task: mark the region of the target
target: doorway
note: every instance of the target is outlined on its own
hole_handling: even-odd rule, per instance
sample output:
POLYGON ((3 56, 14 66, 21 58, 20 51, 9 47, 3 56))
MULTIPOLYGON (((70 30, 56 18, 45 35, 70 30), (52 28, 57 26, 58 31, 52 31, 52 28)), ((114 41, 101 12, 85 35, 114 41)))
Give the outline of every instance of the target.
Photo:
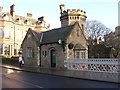
POLYGON ((51 50, 51 67, 56 67, 56 54, 55 50, 51 50))

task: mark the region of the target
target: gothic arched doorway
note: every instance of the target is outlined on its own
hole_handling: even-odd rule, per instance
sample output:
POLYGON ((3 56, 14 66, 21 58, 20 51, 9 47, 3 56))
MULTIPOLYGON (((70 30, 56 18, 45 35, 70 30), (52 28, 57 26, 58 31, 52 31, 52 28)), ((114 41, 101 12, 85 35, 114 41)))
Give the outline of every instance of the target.
POLYGON ((51 67, 56 67, 56 53, 54 49, 52 49, 51 52, 51 67))

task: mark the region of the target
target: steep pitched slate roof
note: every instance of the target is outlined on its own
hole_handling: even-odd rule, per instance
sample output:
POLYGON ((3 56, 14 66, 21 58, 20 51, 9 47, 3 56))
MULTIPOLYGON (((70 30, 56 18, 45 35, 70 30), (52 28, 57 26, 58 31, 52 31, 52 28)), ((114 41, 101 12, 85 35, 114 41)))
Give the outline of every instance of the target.
MULTIPOLYGON (((49 31, 39 33, 35 31, 30 29, 30 30, 33 34, 35 36, 36 40, 39 44, 47 44, 56 43, 60 40, 65 41, 70 34, 76 24, 80 24, 77 22, 73 25, 72 25, 65 27, 61 28, 53 29, 49 31)), ((85 49, 82 45, 78 44, 77 44, 74 49, 85 49)), ((79 27, 80 29, 80 26, 79 27)))
MULTIPOLYGON (((17 15, 16 14, 14 19, 16 19, 20 18, 22 20, 29 20, 33 23, 36 23, 38 21, 36 19, 29 17, 28 17, 17 15)), ((6 12, 0 12, 0 18, 4 18, 2 17, 7 15, 9 17, 13 18, 13 17, 10 13, 6 12)))
POLYGON ((24 43, 26 38, 27 38, 28 33, 32 33, 35 38, 37 43, 40 44, 41 33, 35 31, 30 28, 29 28, 27 33, 21 45, 21 47, 22 47, 24 43))
POLYGON ((45 32, 43 32, 43 35, 41 44, 55 43, 59 41, 57 40, 60 40, 65 41, 66 39, 69 35, 75 25, 76 24, 69 26, 61 28, 55 29, 45 32))
POLYGON ((18 15, 15 15, 15 19, 21 18, 19 19, 24 20, 29 20, 33 22, 31 23, 35 23, 37 20, 33 18, 29 17, 22 16, 18 15))

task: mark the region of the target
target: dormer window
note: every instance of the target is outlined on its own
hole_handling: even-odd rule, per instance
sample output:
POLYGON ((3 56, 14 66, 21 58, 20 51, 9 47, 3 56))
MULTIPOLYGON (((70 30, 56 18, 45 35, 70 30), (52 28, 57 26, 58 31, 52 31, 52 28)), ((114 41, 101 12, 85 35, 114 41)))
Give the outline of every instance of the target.
POLYGON ((15 22, 19 22, 19 18, 18 17, 15 21, 15 22))
POLYGON ((19 18, 15 19, 18 20, 19 20, 19 18))
POLYGON ((28 20, 25 20, 24 23, 27 24, 28 20))
POLYGON ((7 14, 2 14, 2 17, 5 17, 6 15, 7 14))

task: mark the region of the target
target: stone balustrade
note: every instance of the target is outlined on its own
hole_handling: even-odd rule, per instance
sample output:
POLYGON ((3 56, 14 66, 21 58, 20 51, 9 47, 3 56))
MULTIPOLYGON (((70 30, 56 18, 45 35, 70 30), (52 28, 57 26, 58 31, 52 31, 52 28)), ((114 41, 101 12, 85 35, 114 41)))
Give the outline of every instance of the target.
POLYGON ((69 59, 66 61, 65 62, 68 70, 79 70, 80 72, 80 70, 84 71, 88 71, 101 72, 116 72, 114 73, 120 72, 120 62, 119 64, 120 60, 120 59, 69 59))

